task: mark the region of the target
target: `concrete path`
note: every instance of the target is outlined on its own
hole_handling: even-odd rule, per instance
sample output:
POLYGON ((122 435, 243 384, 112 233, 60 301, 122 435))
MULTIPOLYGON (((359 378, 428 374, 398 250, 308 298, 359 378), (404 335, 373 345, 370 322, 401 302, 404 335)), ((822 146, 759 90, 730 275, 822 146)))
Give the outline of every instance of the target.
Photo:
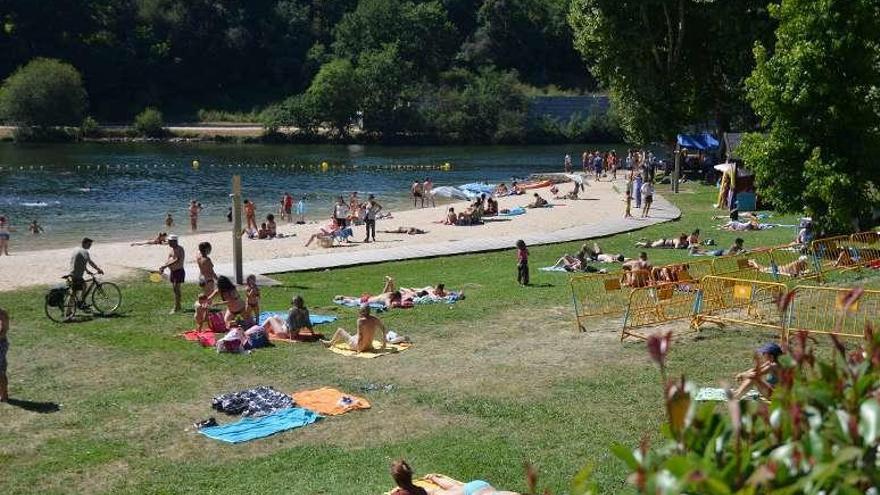
MULTIPOLYGON (((601 237, 640 229, 650 225, 671 221, 679 218, 681 214, 680 210, 661 196, 655 194, 651 217, 646 219, 636 218, 631 219, 609 218, 601 223, 568 228, 526 236, 512 237, 483 238, 444 242, 433 244, 420 244, 350 252, 331 250, 326 254, 248 261, 244 262, 243 269, 244 275, 250 274, 267 275, 281 273, 343 267, 403 260, 512 249, 517 239, 522 239, 530 246, 560 243, 601 237)), ((197 283, 199 271, 195 263, 186 265, 187 282, 197 283)), ((215 269, 218 275, 233 276, 234 270, 232 263, 216 264, 215 269)))

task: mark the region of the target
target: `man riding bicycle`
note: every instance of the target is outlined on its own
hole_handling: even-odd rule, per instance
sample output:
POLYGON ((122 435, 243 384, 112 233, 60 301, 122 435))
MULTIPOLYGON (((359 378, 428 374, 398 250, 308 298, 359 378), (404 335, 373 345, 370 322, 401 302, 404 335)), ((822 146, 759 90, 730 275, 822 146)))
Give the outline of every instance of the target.
POLYGON ((99 274, 104 274, 103 270, 99 267, 91 260, 89 250, 93 242, 91 238, 83 238, 80 248, 75 249, 71 258, 71 268, 70 275, 71 290, 77 301, 80 301, 79 293, 85 289, 85 282, 84 275, 90 265, 99 274))

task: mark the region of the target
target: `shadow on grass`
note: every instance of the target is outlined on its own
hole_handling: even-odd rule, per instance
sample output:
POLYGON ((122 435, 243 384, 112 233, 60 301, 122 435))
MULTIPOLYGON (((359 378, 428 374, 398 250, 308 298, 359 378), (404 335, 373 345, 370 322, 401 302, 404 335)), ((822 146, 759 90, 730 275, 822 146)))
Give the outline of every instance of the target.
POLYGON ((551 283, 544 283, 540 284, 529 284, 528 287, 531 288, 550 288, 555 287, 555 285, 551 283))
POLYGON ((52 413, 60 411, 60 405, 53 402, 37 402, 19 399, 9 398, 7 403, 12 406, 17 407, 32 412, 44 414, 52 413))

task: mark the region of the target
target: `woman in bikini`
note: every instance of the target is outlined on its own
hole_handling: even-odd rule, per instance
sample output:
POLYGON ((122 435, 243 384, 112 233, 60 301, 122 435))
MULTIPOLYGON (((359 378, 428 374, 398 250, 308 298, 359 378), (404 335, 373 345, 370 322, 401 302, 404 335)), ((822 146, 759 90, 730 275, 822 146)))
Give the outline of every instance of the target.
POLYGON ((9 225, 7 218, 4 216, 0 216, 0 255, 4 255, 9 256, 8 249, 8 245, 10 238, 10 233, 14 231, 9 225))
POLYGON ((261 293, 259 288, 257 285, 256 276, 252 274, 246 278, 246 293, 247 311, 246 317, 248 316, 255 320, 258 320, 260 312, 260 305, 261 293))
POLYGON ((474 480, 467 483, 460 482, 439 474, 428 474, 425 479, 439 486, 441 490, 433 490, 430 495, 520 495, 515 492, 497 490, 488 482, 481 480, 474 480))
POLYGON ((236 319, 244 319, 247 307, 245 303, 241 298, 235 286, 227 276, 220 276, 217 280, 217 289, 208 296, 208 300, 213 300, 218 294, 222 301, 213 305, 226 305, 226 310, 224 318, 228 329, 234 326, 247 327, 251 325, 235 325, 236 319))

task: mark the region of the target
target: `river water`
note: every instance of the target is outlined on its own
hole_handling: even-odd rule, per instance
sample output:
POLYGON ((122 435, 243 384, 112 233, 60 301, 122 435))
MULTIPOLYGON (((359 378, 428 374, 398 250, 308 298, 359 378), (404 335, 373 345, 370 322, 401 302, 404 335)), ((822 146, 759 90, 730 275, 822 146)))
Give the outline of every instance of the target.
POLYGON ((11 244, 15 251, 68 246, 85 235, 114 240, 145 239, 163 229, 166 214, 170 212, 175 220, 174 232, 188 231, 188 202, 194 198, 205 208, 200 218, 200 231, 228 229, 226 216, 230 203, 231 178, 235 173, 242 176, 243 197, 256 202, 259 218, 277 210, 281 196, 288 191, 298 200, 304 199, 306 219, 327 218, 334 196, 357 191, 361 197, 374 193, 387 211, 413 206, 407 195, 412 182, 430 177, 436 187, 481 181, 506 182, 537 172, 561 171, 564 154, 570 153, 577 168, 584 149, 617 149, 619 155, 625 150, 624 145, 571 145, 518 147, 500 146, 462 147, 401 147, 346 145, 241 145, 205 143, 137 143, 115 144, 95 143, 32 145, 0 143, 0 215, 7 215, 16 231, 11 244), (46 230, 39 237, 27 234, 27 224, 35 218, 46 230))

